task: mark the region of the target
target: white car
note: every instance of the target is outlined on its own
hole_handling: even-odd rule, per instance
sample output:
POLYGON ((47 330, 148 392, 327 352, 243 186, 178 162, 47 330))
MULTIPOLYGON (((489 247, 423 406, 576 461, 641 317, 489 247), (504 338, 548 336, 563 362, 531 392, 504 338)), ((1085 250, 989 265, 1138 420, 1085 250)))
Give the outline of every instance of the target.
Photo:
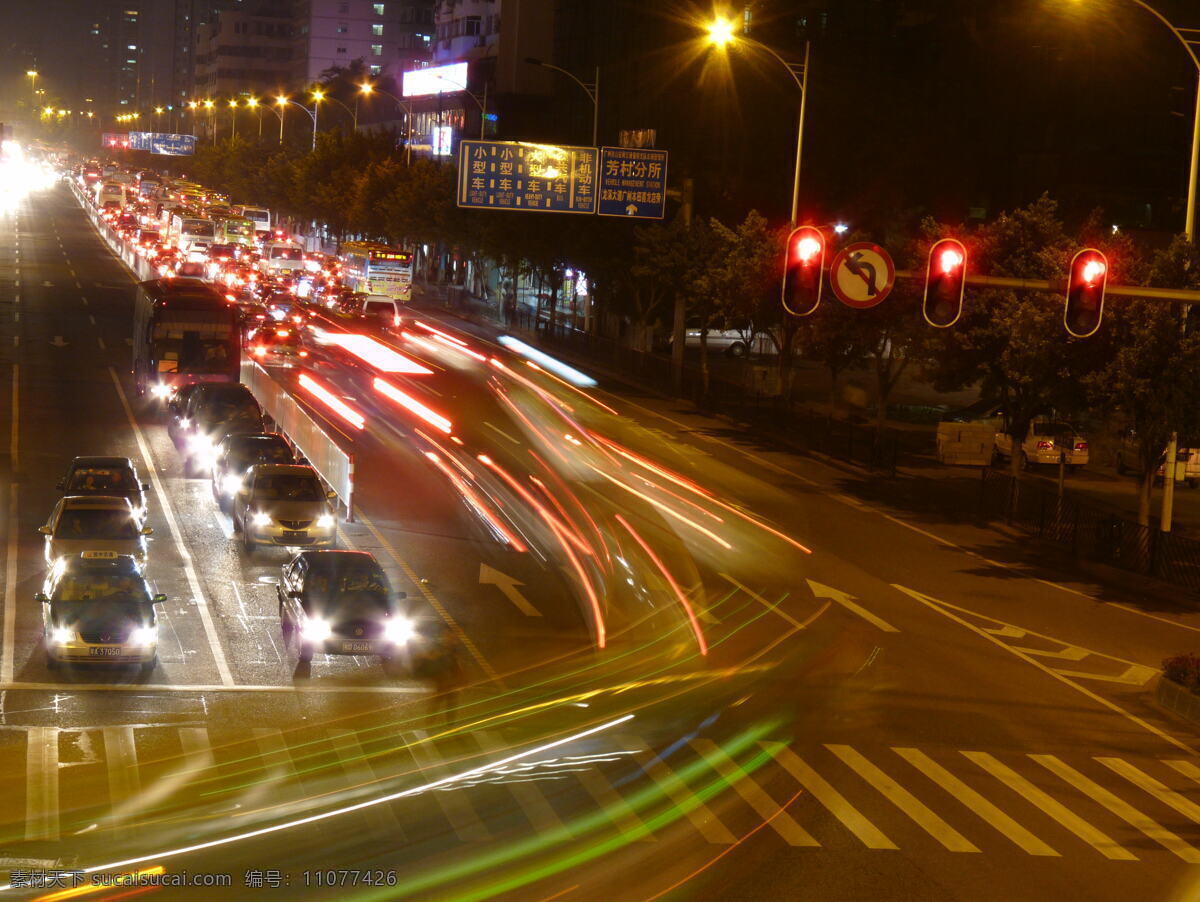
MULTIPOLYGON (((1085 436, 1068 422, 1036 419, 1031 424, 1022 446, 1027 467, 1039 464, 1057 465, 1065 451, 1067 465, 1073 469, 1086 465, 1089 461, 1089 444, 1085 436)), ((998 431, 995 437, 995 452, 1000 459, 1011 459, 1013 452, 1012 439, 1006 432, 998 431)))
POLYGON ((38 529, 45 538, 45 559, 49 565, 64 555, 77 555, 85 551, 108 552, 131 556, 140 564, 146 563, 148 547, 147 538, 153 534, 153 529, 142 525, 128 498, 117 496, 88 495, 64 497, 59 501, 46 524, 38 529))

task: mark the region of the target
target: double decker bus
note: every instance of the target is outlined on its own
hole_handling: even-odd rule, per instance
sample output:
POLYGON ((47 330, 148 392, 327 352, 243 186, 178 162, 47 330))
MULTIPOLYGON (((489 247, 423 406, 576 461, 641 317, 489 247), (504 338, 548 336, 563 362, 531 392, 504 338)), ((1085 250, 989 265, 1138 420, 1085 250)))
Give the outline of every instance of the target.
POLYGON ((182 386, 196 382, 236 382, 240 371, 240 309, 211 287, 198 283, 159 279, 138 283, 135 299, 132 347, 136 395, 166 399, 182 386))
POLYGON ((345 284, 356 292, 386 296, 404 302, 411 300, 413 269, 413 253, 373 242, 349 242, 341 245, 340 254, 344 262, 343 272, 345 284))

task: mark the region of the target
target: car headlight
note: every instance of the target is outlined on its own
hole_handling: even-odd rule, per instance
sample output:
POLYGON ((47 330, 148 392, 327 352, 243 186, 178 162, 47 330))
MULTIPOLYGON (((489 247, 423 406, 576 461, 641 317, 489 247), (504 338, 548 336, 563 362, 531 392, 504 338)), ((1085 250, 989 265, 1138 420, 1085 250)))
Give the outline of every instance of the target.
POLYGON ((130 636, 130 643, 134 645, 145 646, 157 643, 158 635, 158 631, 157 626, 142 626, 134 629, 130 636))
POLYGON ((173 393, 170 385, 163 383, 156 383, 151 388, 151 395, 156 398, 161 399, 167 398, 173 393))
POLYGON ((327 513, 319 516, 316 521, 316 526, 323 529, 332 528, 335 526, 336 520, 332 514, 327 513))
POLYGON ((186 417, 182 417, 179 422, 179 427, 184 430, 190 429, 190 419, 186 417))
POLYGON ((65 644, 73 640, 74 636, 74 631, 66 627, 54 627, 51 631, 51 641, 55 644, 65 644))
POLYGON ((266 527, 271 525, 271 519, 269 515, 263 512, 255 512, 251 517, 251 522, 254 527, 266 527))
POLYGON ((417 635, 414 623, 409 618, 402 616, 392 616, 386 623, 384 629, 384 637, 388 642, 399 645, 408 643, 417 635))
POLYGON ((301 627, 301 633, 304 639, 308 641, 321 641, 329 638, 332 634, 332 629, 330 624, 326 620, 318 618, 310 618, 305 620, 301 627))
POLYGON ((223 491, 226 495, 233 496, 242 488, 242 478, 235 474, 226 474, 222 480, 221 486, 223 491))

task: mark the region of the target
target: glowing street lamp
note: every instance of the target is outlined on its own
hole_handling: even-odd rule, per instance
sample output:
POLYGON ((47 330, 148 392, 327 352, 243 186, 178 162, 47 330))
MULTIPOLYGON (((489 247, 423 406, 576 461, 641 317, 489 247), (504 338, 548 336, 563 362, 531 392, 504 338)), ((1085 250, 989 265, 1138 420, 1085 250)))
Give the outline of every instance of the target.
POLYGON ((745 35, 737 35, 733 23, 726 18, 719 18, 706 25, 707 38, 710 45, 722 51, 729 47, 741 44, 766 52, 787 69, 800 91, 800 105, 796 144, 791 211, 791 222, 795 225, 798 219, 800 177, 807 94, 807 86, 809 70, 809 42, 805 41, 804 62, 799 65, 789 63, 774 49, 745 35))

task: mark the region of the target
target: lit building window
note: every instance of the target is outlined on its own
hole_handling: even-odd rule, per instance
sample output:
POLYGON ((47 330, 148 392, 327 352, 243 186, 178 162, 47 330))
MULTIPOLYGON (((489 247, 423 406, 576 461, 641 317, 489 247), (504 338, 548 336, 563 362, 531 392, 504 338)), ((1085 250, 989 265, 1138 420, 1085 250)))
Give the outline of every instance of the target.
POLYGON ((380 44, 371 44, 371 55, 376 56, 381 56, 383 52, 383 46, 380 44))
POLYGON ((382 16, 385 14, 385 3, 374 3, 373 6, 374 13, 377 15, 382 16))
POLYGON ((375 36, 382 36, 384 32, 384 28, 382 24, 372 24, 372 34, 375 36))

